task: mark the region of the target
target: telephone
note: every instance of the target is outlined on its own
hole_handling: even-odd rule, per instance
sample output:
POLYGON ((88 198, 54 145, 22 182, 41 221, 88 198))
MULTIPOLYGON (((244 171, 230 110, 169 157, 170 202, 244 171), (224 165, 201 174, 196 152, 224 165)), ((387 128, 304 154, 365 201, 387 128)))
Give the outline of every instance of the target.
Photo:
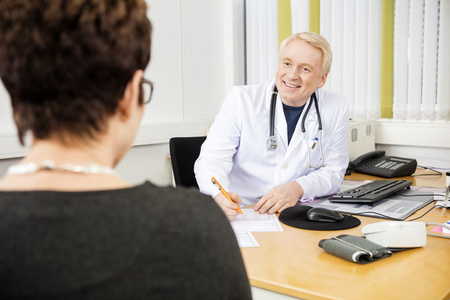
POLYGON ((390 156, 385 156, 385 151, 371 151, 360 156, 348 164, 350 169, 356 172, 362 173, 388 178, 405 176, 409 176, 415 172, 417 165, 417 161, 414 159, 390 156))

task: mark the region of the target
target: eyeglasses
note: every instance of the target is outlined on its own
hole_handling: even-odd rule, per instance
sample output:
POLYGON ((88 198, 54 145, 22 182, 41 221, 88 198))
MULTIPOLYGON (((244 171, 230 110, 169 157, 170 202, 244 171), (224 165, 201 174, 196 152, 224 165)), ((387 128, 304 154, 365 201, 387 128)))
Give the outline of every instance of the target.
POLYGON ((152 98, 153 92, 154 87, 152 82, 144 78, 142 78, 140 82, 140 91, 139 100, 141 103, 148 104, 152 98))

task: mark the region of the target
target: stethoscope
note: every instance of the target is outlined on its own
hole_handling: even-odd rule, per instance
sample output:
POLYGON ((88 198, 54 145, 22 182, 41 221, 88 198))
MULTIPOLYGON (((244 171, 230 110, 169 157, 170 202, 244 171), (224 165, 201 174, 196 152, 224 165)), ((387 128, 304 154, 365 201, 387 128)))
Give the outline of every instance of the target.
MULTIPOLYGON (((322 146, 322 125, 321 118, 318 106, 318 103, 315 91, 311 97, 311 101, 310 101, 306 111, 303 113, 303 117, 301 123, 301 129, 304 136, 304 142, 307 142, 305 123, 305 119, 309 112, 313 102, 314 102, 317 114, 318 124, 319 138, 316 137, 313 143, 311 148, 307 144, 308 152, 309 168, 316 168, 325 167, 325 163, 324 158, 322 146), (317 166, 313 166, 311 162, 311 151, 315 148, 316 144, 319 144, 320 151, 322 160, 321 164, 317 166)), ((276 100, 278 92, 277 87, 275 86, 272 93, 270 109, 270 130, 268 142, 268 150, 275 150, 277 147, 277 142, 274 135, 275 120, 275 116, 276 100)))

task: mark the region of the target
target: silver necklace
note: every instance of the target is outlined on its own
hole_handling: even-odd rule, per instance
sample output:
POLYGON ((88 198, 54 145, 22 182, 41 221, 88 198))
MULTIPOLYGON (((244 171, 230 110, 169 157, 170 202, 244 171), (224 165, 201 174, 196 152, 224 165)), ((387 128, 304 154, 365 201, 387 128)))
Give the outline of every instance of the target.
POLYGON ((120 177, 119 173, 113 169, 109 167, 95 164, 87 165, 76 165, 68 164, 56 165, 54 161, 49 160, 45 160, 40 164, 34 163, 34 162, 26 164, 20 164, 14 165, 9 167, 6 174, 9 175, 25 175, 34 174, 40 171, 56 171, 71 172, 81 174, 97 174, 112 175, 118 177, 120 177))

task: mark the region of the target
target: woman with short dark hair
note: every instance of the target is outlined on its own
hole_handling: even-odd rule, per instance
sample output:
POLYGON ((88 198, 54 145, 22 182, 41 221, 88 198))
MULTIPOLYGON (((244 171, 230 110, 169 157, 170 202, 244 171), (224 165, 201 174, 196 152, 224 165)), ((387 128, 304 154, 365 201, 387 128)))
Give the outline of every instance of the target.
POLYGON ((249 285, 239 248, 230 225, 220 209, 209 197, 193 190, 157 187, 149 182, 134 186, 119 177, 114 168, 132 145, 144 110, 144 104, 150 101, 153 84, 142 76, 150 58, 151 24, 147 17, 147 7, 144 0, 0 0, 0 77, 10 95, 19 138, 23 144, 25 133, 31 133, 33 141, 28 154, 18 165, 12 166, 0 181, 0 298, 56 299, 251 299, 249 285))

